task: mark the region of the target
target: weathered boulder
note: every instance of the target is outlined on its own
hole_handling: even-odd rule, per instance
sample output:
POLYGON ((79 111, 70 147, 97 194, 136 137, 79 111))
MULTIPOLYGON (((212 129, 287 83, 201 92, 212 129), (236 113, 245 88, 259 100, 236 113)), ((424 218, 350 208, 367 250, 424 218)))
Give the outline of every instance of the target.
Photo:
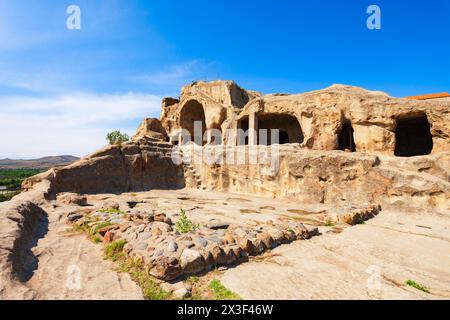
POLYGON ((58 201, 63 204, 69 205, 86 206, 87 204, 87 200, 86 196, 78 195, 80 194, 70 193, 65 193, 57 195, 57 199, 58 201))
POLYGON ((170 281, 175 279, 181 276, 183 272, 178 260, 176 258, 169 256, 162 256, 157 260, 156 260, 153 268, 151 269, 150 274, 155 277, 166 281, 170 281))
POLYGON ((204 259, 202 255, 201 255, 199 251, 190 249, 185 249, 182 253, 181 255, 180 262, 181 267, 186 274, 194 274, 204 270, 206 264, 204 259))
MULTIPOLYGON (((20 199, 7 202, 0 203, 0 243, 0 299, 4 300, 9 299, 15 299, 18 297, 27 297, 27 299, 32 299, 34 295, 33 291, 22 284, 29 279, 33 271, 29 268, 36 263, 36 258, 30 250, 32 248, 35 237, 42 236, 42 232, 46 232, 48 220, 46 212, 32 201, 22 201, 20 199), (37 236, 36 232, 39 231, 37 236)), ((29 200, 39 201, 31 196, 29 200)))
POLYGON ((167 134, 159 119, 149 118, 148 118, 143 121, 137 130, 136 134, 132 137, 132 140, 136 140, 137 141, 143 138, 150 138, 158 140, 165 141, 167 140, 167 134))

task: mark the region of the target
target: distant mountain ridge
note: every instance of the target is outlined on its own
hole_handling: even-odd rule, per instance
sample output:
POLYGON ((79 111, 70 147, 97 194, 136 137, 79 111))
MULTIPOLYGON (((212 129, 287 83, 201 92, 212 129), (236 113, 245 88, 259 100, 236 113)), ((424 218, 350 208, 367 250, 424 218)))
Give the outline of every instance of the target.
POLYGON ((62 155, 60 156, 49 156, 37 159, 28 160, 0 159, 0 169, 19 169, 23 168, 32 169, 48 169, 53 167, 64 166, 68 165, 80 159, 74 156, 68 155, 62 155))

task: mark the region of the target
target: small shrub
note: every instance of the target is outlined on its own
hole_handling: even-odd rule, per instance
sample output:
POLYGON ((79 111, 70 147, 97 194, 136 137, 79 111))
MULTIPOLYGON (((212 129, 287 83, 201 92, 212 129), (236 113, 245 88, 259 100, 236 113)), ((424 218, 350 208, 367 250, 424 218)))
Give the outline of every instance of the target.
POLYGON ((199 225, 194 223, 190 220, 187 218, 186 213, 182 208, 180 211, 180 217, 176 223, 175 227, 178 232, 182 234, 192 232, 199 228, 199 225))
POLYGON ((124 134, 119 131, 114 131, 109 133, 108 133, 106 138, 110 145, 118 145, 118 146, 122 145, 122 143, 129 141, 130 137, 126 134, 124 134))
POLYGON ((412 280, 408 280, 406 283, 407 285, 412 287, 418 290, 422 291, 426 293, 430 293, 428 289, 424 286, 412 280))
POLYGON ((126 243, 126 241, 124 240, 119 240, 112 243, 105 247, 105 256, 113 261, 117 261, 122 255, 123 249, 126 243))
POLYGON ((214 280, 209 284, 208 288, 212 290, 214 294, 214 298, 217 300, 241 300, 241 297, 235 293, 234 293, 226 288, 219 280, 214 280))
POLYGON ((90 233, 89 226, 87 221, 85 221, 79 224, 78 223, 73 226, 73 230, 77 232, 85 232, 90 233))

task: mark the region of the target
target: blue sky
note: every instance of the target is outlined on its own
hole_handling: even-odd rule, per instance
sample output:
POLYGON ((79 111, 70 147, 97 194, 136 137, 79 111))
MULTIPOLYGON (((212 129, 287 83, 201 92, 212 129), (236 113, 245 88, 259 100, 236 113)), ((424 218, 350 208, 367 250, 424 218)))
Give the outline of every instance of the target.
POLYGON ((65 154, 84 155, 104 145, 106 132, 116 128, 132 134, 143 117, 159 117, 161 97, 168 95, 177 96, 181 86, 195 80, 233 79, 243 87, 268 93, 279 92, 296 93, 323 88, 335 83, 344 83, 387 92, 395 97, 450 90, 450 2, 446 0, 417 1, 353 0, 340 1, 230 0, 226 1, 126 0, 58 0, 0 0, 0 114, 3 139, 0 158, 32 158, 47 155, 65 154), (368 30, 366 8, 372 4, 380 6, 382 14, 382 30, 368 30), (66 29, 67 7, 73 3, 81 8, 81 30, 66 29))

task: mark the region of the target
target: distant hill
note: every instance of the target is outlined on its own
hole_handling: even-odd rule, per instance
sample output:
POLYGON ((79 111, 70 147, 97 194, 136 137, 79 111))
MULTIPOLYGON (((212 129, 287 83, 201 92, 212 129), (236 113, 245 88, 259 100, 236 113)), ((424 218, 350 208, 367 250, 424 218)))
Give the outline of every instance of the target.
POLYGON ((68 165, 78 160, 79 158, 73 156, 67 155, 61 156, 54 156, 44 157, 39 159, 27 160, 0 159, 0 169, 19 169, 23 168, 32 169, 47 169, 49 168, 68 165))

